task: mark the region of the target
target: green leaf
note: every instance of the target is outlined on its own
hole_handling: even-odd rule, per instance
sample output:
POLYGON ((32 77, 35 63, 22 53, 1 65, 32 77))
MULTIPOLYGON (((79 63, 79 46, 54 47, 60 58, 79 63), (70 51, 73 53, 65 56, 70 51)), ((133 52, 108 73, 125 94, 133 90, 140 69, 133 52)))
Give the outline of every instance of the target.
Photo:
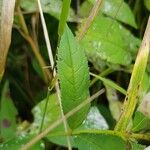
POLYGON ((63 0, 62 9, 59 22, 58 29, 58 33, 59 37, 61 37, 64 31, 66 24, 69 12, 71 3, 71 0, 63 0))
MULTIPOLYGON (((45 129, 49 125, 54 122, 58 119, 59 119, 61 115, 60 110, 58 103, 57 96, 56 94, 53 94, 49 96, 46 112, 44 120, 43 129, 45 129)), ((45 106, 47 99, 45 99, 38 104, 32 109, 32 112, 34 116, 34 121, 31 125, 30 128, 30 132, 31 134, 35 134, 39 132, 44 112, 45 106)), ((60 127, 63 132, 63 127, 61 123, 61 127, 60 127)), ((59 128, 54 129, 57 130, 59 130, 59 128)))
POLYGON ((9 89, 9 85, 7 81, 4 85, 3 92, 2 90, 1 102, 0 107, 1 105, 0 114, 0 133, 2 137, 3 138, 5 139, 3 140, 7 140, 13 137, 14 135, 15 137, 16 131, 16 119, 17 111, 10 96, 9 89))
MULTIPOLYGON (((101 9, 102 13, 103 13, 115 19, 117 19, 117 20, 129 25, 135 28, 137 28, 137 25, 135 21, 134 15, 129 6, 129 5, 122 0, 104 0, 102 4, 102 8, 101 9)), ((95 2, 95 0, 87 0, 90 2, 94 4, 95 2)))
POLYGON ((139 111, 138 110, 135 114, 133 121, 133 125, 132 130, 133 132, 137 132, 142 130, 147 129, 149 128, 150 130, 149 125, 150 127, 150 118, 146 116, 142 113, 139 111))
MULTIPOLYGON (((61 117, 61 115, 60 108, 58 103, 57 94, 53 94, 49 96, 48 104, 47 107, 44 120, 43 126, 42 130, 43 129, 47 128, 50 124, 54 123, 55 121, 61 117)), ((40 128, 44 112, 45 108, 45 106, 47 99, 45 99, 38 104, 32 109, 32 112, 34 116, 34 122, 31 124, 30 129, 30 134, 35 134, 39 133, 40 128)), ((57 133, 64 133, 64 126, 65 125, 61 124, 49 134, 46 137, 52 142, 59 145, 65 146, 67 147, 66 137, 64 136, 57 136, 57 133), (56 136, 51 136, 54 135, 56 136)), ((72 146, 76 147, 72 138, 71 139, 72 146)))
POLYGON ((103 1, 102 12, 105 14, 122 22, 130 25, 135 28, 137 28, 137 27, 134 16, 129 6, 127 6, 129 5, 125 3, 124 0, 105 0, 103 1))
POLYGON ((101 59, 111 63, 123 65, 128 65, 130 64, 132 59, 131 57, 131 53, 135 53, 135 50, 137 50, 140 42, 139 41, 138 39, 134 37, 131 33, 116 21, 111 19, 112 18, 105 17, 99 14, 89 29, 87 33, 81 41, 81 45, 83 46, 90 61, 93 61, 91 62, 95 63, 95 59, 101 59), (113 25, 112 23, 113 20, 113 25))
MULTIPOLYGON (((127 3, 126 3, 122 0, 104 0, 102 3, 101 10, 100 8, 100 12, 99 15, 102 11, 103 14, 112 18, 121 22, 129 25, 135 28, 137 28, 137 24, 136 24, 134 15, 127 3)), ((81 5, 79 11, 80 16, 83 17, 88 17, 91 9, 95 3, 97 1, 93 0, 86 0, 88 1, 84 1, 81 5)), ((113 25, 113 20, 112 23, 113 25)))
MULTIPOLYGON (((9 149, 16 150, 20 150, 24 144, 25 144, 33 138, 33 135, 23 135, 25 134, 17 136, 16 137, 10 140, 9 141, 2 144, 0 144, 0 149, 3 150, 11 150, 9 149)), ((44 142, 40 141, 39 142, 33 145, 30 149, 31 150, 44 150, 44 142)))
POLYGON ((114 150, 124 150, 126 149, 125 142, 126 141, 124 141, 119 137, 111 135, 99 134, 101 135, 93 134, 82 134, 76 137, 78 138, 75 139, 77 146, 79 150, 111 150, 109 149, 114 150))
MULTIPOLYGON (((62 104, 64 112, 65 113, 69 112, 71 110, 77 106, 89 96, 89 89, 88 91, 89 85, 89 78, 88 63, 83 50, 80 47, 73 35, 68 27, 66 27, 66 28, 60 42, 60 45, 58 49, 58 60, 57 64, 58 72, 58 78, 59 76, 61 90, 62 104)), ((71 128, 75 128, 80 125, 85 118, 89 109, 90 105, 91 104, 89 104, 81 110, 67 120, 71 128)))
POLYGON ((144 0, 144 3, 147 9, 150 11, 150 0, 144 0))
MULTIPOLYGON (((60 17, 61 12, 62 2, 61 0, 41 0, 42 8, 44 13, 47 13, 56 18, 59 19, 60 17)), ((21 0, 21 9, 22 7, 25 11, 29 12, 33 12, 37 11, 37 1, 35 0, 21 0)), ((68 21, 74 21, 75 19, 75 14, 73 10, 74 9, 70 9, 70 12, 68 17, 68 21)))

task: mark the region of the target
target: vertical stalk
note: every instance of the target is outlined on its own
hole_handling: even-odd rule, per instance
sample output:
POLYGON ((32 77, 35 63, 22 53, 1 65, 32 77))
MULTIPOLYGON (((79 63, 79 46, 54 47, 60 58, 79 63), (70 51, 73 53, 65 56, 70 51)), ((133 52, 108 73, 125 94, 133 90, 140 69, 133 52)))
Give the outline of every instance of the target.
POLYGON ((138 55, 136 59, 135 63, 131 77, 125 100, 123 111, 118 122, 117 123, 115 129, 116 131, 120 131, 122 132, 126 131, 129 123, 130 122, 136 107, 137 101, 138 103, 139 95, 139 91, 141 84, 141 82, 143 78, 145 71, 147 63, 150 47, 150 16, 149 18, 145 32, 141 46, 139 50, 138 55))
POLYGON ((34 39, 30 36, 25 20, 19 5, 19 0, 18 3, 16 10, 17 9, 18 14, 20 22, 20 23, 22 30, 22 35, 29 44, 30 45, 33 52, 36 58, 37 59, 42 71, 43 75, 44 75, 44 79, 45 83, 47 83, 48 85, 48 83, 52 77, 51 73, 50 72, 46 67, 44 71, 44 66, 45 68, 46 64, 43 58, 40 53, 38 48, 36 42, 34 42, 34 39))
MULTIPOLYGON (((45 39, 48 52, 49 56, 50 63, 52 68, 53 68, 53 75, 55 78, 56 74, 56 70, 54 66, 54 60, 52 51, 49 37, 46 24, 43 13, 41 5, 40 0, 37 0, 40 13, 41 20, 43 28, 44 34, 45 39)), ((58 81, 56 81, 55 88, 57 93, 58 101, 61 112, 61 116, 63 121, 65 132, 68 132, 67 121, 63 112, 63 110, 61 100, 61 95, 58 81)), ((69 136, 66 137, 66 138, 68 146, 68 149, 71 150, 72 150, 71 143, 69 136)))
POLYGON ((1 5, 0 7, 1 11, 0 16, 0 82, 2 78, 5 70, 6 61, 7 57, 7 55, 11 41, 11 33, 13 24, 14 12, 15 4, 15 0, 1 0, 0 5, 1 5))
POLYGON ((59 39, 61 37, 64 31, 68 16, 70 8, 71 0, 63 0, 63 4, 61 13, 60 18, 58 29, 58 31, 59 39))

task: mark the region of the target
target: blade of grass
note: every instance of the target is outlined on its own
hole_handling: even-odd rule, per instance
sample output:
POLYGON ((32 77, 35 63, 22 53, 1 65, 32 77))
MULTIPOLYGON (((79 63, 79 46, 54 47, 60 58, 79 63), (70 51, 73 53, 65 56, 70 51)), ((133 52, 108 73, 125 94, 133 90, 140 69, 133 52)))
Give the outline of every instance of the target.
POLYGON ((13 22, 14 15, 15 1, 16 0, 5 0, 1 1, 1 14, 0 18, 1 16, 0 27, 0 82, 2 78, 4 73, 6 60, 8 51, 11 41, 11 34, 13 22))
MULTIPOLYGON (((43 131, 32 139, 30 140, 32 141, 30 141, 21 148, 21 150, 27 150, 33 145, 43 138, 44 137, 51 131, 63 122, 63 120, 64 119, 60 118, 43 131)), ((103 89, 99 91, 89 98, 84 101, 79 105, 66 114, 65 117, 67 119, 73 115, 77 112, 82 108, 86 106, 86 105, 90 103, 96 98, 102 94, 103 94, 105 90, 103 89)))
POLYGON ((126 95, 126 90, 121 87, 112 81, 110 80, 95 74, 91 73, 89 74, 97 78, 103 82, 111 87, 112 87, 120 92, 125 95, 126 95))
POLYGON ((141 84, 141 82, 143 78, 145 71, 147 63, 150 47, 150 16, 149 18, 146 29, 142 42, 142 43, 139 50, 135 63, 132 73, 129 85, 126 96, 124 104, 123 112, 122 113, 119 120, 116 125, 115 130, 118 131, 124 131, 126 130, 134 112, 139 98, 139 91, 141 84))
POLYGON ((63 0, 62 11, 61 12, 59 24, 58 28, 58 32, 59 38, 62 36, 64 31, 68 16, 70 8, 71 0, 63 0))
MULTIPOLYGON (((109 68, 105 70, 98 75, 99 76, 101 76, 102 77, 107 75, 115 71, 110 68, 109 68)), ((99 80, 99 79, 95 77, 90 83, 90 87, 94 85, 97 80, 99 80)))
MULTIPOLYGON (((50 40, 48 35, 48 31, 46 25, 46 24, 43 13, 41 4, 40 0, 37 0, 40 13, 41 20, 43 28, 44 34, 45 39, 48 52, 49 56, 50 63, 53 69, 53 74, 55 78, 56 74, 56 70, 54 66, 54 62, 53 55, 50 43, 50 40)), ((61 101, 61 97, 59 85, 57 80, 56 82, 55 87, 57 93, 59 106, 61 111, 61 116, 63 121, 64 127, 65 132, 68 132, 67 121, 64 114, 61 101)), ((70 150, 72 149, 70 140, 69 136, 66 136, 67 143, 68 145, 68 149, 70 150)))

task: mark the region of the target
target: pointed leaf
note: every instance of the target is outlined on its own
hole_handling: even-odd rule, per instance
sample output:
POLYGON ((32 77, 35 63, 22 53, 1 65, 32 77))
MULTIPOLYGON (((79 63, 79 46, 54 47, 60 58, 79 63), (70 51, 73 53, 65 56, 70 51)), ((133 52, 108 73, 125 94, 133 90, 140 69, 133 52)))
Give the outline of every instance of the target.
POLYGON ((1 8, 0 13, 0 82, 2 78, 4 73, 6 60, 8 51, 11 41, 11 34, 13 23, 14 14, 15 0, 1 0, 0 3, 0 10, 1 8))
POLYGON ((104 0, 104 2, 102 8, 102 12, 109 16, 118 20, 124 23, 131 25, 132 27, 137 28, 137 26, 135 20, 134 15, 131 10, 127 3, 126 3, 122 0, 104 0))
MULTIPOLYGON (((68 112, 74 108, 87 98, 89 95, 89 89, 88 91, 89 85, 89 78, 88 65, 84 52, 80 47, 76 40, 71 32, 67 26, 66 29, 62 37, 58 51, 58 65, 57 63, 58 70, 58 74, 60 82, 61 89, 62 103, 64 113, 68 112)), ((70 127, 74 128, 81 124, 82 122, 85 118, 89 109, 89 105, 87 105, 87 106, 68 119, 70 127)))

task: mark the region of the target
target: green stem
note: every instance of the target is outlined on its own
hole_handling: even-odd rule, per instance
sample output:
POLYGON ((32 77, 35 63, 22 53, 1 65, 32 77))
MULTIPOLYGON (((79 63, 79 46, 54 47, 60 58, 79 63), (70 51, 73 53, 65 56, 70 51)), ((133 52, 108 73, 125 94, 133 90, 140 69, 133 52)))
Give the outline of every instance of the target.
MULTIPOLYGON (((98 76, 102 76, 100 77, 106 76, 114 71, 115 70, 110 69, 112 68, 107 68, 107 69, 100 73, 98 76)), ((95 78, 91 81, 90 86, 90 87, 96 82, 100 79, 97 78, 95 78)))
POLYGON ((44 124, 44 120, 46 115, 47 105, 48 107, 49 98, 51 90, 49 88, 48 86, 48 89, 47 94, 46 101, 45 105, 42 119, 39 132, 40 134, 42 131, 43 126, 44 124))
POLYGON ((128 126, 130 122, 136 107, 137 101, 138 103, 139 96, 139 92, 143 78, 146 68, 149 52, 150 32, 150 16, 148 22, 147 26, 143 39, 141 46, 139 50, 138 55, 135 62, 133 70, 131 77, 130 82, 127 93, 124 104, 123 112, 122 113, 119 120, 116 125, 115 130, 118 131, 122 131, 122 132, 126 131, 128 126))
POLYGON ((126 95, 126 90, 121 87, 112 81, 108 79, 102 77, 98 75, 91 73, 89 74, 97 78, 106 84, 112 87, 122 93, 122 94, 126 95))
POLYGON ((45 105, 42 119, 39 132, 40 134, 42 131, 43 126, 45 117, 46 116, 46 112, 49 100, 49 95, 50 97, 51 92, 55 86, 55 85, 57 81, 57 77, 54 77, 52 81, 51 82, 51 83, 48 88, 47 93, 46 101, 45 105))
POLYGON ((71 0, 63 0, 63 4, 61 14, 58 28, 58 32, 59 38, 61 37, 64 31, 68 16, 70 8, 71 0))
POLYGON ((93 129, 95 130, 91 129, 93 130, 89 129, 90 130, 87 129, 85 130, 80 130, 74 131, 73 130, 72 135, 88 134, 102 134, 111 135, 118 136, 124 139, 125 139, 125 136, 124 138, 123 133, 114 131, 112 130, 99 130, 93 129))
POLYGON ((111 130, 105 130, 89 129, 84 129, 80 130, 76 130, 71 133, 70 132, 66 133, 62 131, 57 131, 59 132, 49 134, 50 137, 63 136, 67 136, 65 135, 72 136, 83 134, 96 134, 98 135, 103 134, 117 136, 123 139, 123 140, 127 140, 132 139, 141 140, 150 141, 150 135, 141 134, 135 133, 130 133, 122 132, 111 130))

